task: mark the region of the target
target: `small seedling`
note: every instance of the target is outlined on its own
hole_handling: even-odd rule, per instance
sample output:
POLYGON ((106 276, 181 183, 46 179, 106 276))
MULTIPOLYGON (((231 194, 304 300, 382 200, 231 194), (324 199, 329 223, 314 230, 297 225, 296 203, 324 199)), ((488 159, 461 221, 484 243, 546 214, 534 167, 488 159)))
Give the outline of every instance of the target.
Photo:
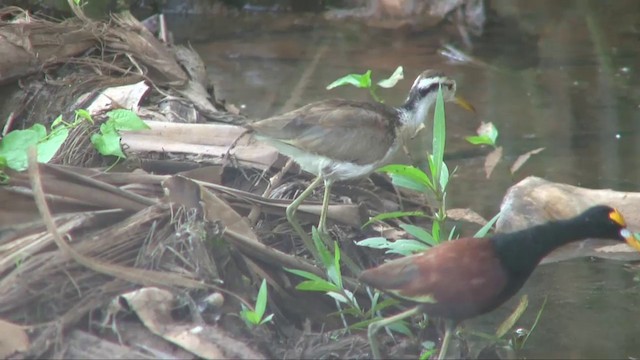
POLYGON ((256 300, 255 309, 253 310, 250 309, 243 304, 242 304, 242 309, 240 313, 240 317, 246 322, 249 327, 253 327, 265 324, 271 321, 274 315, 275 314, 271 314, 265 317, 264 316, 266 310, 267 300, 268 299, 267 292, 267 286, 266 281, 267 280, 263 279, 256 300))
POLYGON ((118 109, 107 112, 108 120, 100 125, 100 132, 91 136, 91 141, 100 154, 107 156, 115 156, 119 158, 126 158, 126 155, 123 153, 120 142, 121 138, 119 131, 124 130, 132 131, 139 130, 145 130, 150 128, 136 113, 130 110, 122 109, 118 109))

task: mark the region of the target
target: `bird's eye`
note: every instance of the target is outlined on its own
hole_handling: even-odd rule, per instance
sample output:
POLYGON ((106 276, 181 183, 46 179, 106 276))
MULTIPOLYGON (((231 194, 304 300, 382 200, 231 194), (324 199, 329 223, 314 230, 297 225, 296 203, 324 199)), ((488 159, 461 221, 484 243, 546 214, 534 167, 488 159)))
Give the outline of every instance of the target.
POLYGON ((452 91, 454 86, 452 83, 447 83, 446 86, 449 91, 452 91))

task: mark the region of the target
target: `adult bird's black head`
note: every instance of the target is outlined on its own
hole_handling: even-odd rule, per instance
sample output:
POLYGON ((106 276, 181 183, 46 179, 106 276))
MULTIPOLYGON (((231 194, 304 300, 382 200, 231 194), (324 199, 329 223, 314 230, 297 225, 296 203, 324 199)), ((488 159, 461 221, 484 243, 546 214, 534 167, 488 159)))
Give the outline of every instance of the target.
POLYGON ((549 222, 511 233, 499 234, 486 238, 463 238, 444 243, 421 253, 393 260, 361 273, 360 281, 418 305, 412 309, 370 325, 369 337, 375 359, 381 357, 374 338, 376 330, 385 325, 420 312, 449 320, 441 352, 442 357, 446 351, 446 346, 452 330, 457 322, 492 311, 510 298, 520 289, 544 256, 560 246, 571 242, 589 238, 611 239, 626 242, 640 252, 640 244, 626 227, 625 219, 618 211, 608 206, 594 206, 574 218, 549 222))

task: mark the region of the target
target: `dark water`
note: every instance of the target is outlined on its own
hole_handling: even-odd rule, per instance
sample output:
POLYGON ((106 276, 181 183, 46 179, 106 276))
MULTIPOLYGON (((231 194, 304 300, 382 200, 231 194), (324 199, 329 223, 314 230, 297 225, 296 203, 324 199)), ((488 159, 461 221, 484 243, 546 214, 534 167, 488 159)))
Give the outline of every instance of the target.
MULTIPOLYGON (((263 117, 317 100, 332 97, 367 99, 366 91, 349 88, 326 91, 325 86, 342 75, 371 69, 378 78, 387 76, 399 65, 405 66, 405 78, 396 88, 380 92, 389 104, 401 104, 415 76, 425 68, 440 68, 457 80, 459 92, 479 110, 477 118, 452 107, 448 108, 448 145, 451 152, 473 149, 462 138, 473 134, 480 121, 492 121, 500 131, 498 142, 504 149, 503 161, 488 181, 484 176, 483 159, 479 156, 453 161, 448 166, 458 166, 457 176, 451 182, 449 207, 470 207, 488 218, 496 213, 507 188, 526 176, 535 175, 554 181, 595 188, 638 191, 640 140, 640 2, 631 0, 614 1, 491 1, 491 16, 483 37, 475 41, 472 53, 479 63, 464 64, 450 62, 436 52, 444 42, 459 41, 456 32, 446 26, 410 32, 371 28, 352 21, 332 23, 311 15, 260 14, 199 19, 180 17, 169 21, 178 39, 189 40, 203 57, 217 86, 216 95, 238 105, 246 105, 245 112, 256 117, 263 117), (547 148, 533 157, 513 176, 508 167, 520 154, 539 147, 547 148)), ((622 358, 640 355, 640 345, 638 341, 640 310, 635 304, 640 297, 640 290, 633 280, 634 272, 626 270, 620 262, 577 260, 540 267, 522 291, 530 296, 533 309, 548 294, 549 300, 538 329, 530 338, 526 351, 527 357, 622 358)), ((478 326, 486 328, 506 315, 510 307, 506 306, 491 315, 475 321, 478 326)), ((530 309, 524 320, 531 323, 536 311, 530 309)))

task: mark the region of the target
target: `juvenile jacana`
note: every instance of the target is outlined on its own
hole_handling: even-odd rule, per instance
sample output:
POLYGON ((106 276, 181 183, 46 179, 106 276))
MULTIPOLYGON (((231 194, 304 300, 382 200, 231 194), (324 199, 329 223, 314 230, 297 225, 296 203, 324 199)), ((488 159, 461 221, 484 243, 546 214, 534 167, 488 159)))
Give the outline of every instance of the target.
POLYGON ((321 233, 327 233, 325 228, 330 189, 333 182, 367 176, 379 167, 386 165, 400 148, 405 139, 412 137, 426 124, 432 106, 435 102, 438 88, 442 87, 444 101, 454 101, 466 109, 473 109, 466 101, 455 96, 456 90, 456 82, 437 71, 427 70, 417 77, 404 104, 396 108, 380 103, 376 103, 335 99, 316 102, 284 114, 265 119, 246 126, 249 131, 254 133, 256 138, 273 146, 281 153, 294 159, 303 170, 316 175, 316 179, 288 206, 286 212, 287 218, 296 232, 301 236, 309 248, 313 249, 311 240, 304 232, 295 216, 297 208, 312 192, 323 181, 325 186, 322 208, 318 228, 321 233))
POLYGON ((592 207, 574 218, 550 222, 512 233, 499 234, 486 238, 463 238, 444 243, 421 253, 393 260, 361 273, 360 280, 366 284, 419 305, 396 315, 370 324, 368 334, 374 358, 379 359, 380 354, 375 337, 376 331, 382 327, 415 314, 424 312, 434 317, 440 317, 446 320, 445 334, 438 359, 444 358, 451 334, 459 322, 494 310, 518 292, 543 257, 561 245, 588 238, 623 240, 640 252, 640 244, 626 227, 624 218, 616 209, 602 205, 592 207))

